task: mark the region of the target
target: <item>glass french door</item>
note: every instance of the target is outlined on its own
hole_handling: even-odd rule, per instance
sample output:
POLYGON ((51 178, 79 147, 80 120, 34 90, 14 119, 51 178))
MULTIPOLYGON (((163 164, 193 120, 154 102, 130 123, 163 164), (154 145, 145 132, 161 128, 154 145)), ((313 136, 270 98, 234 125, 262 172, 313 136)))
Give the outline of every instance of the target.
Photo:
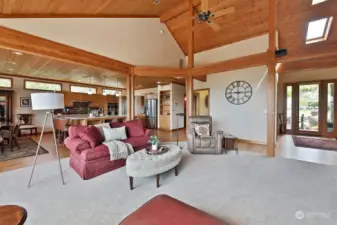
POLYGON ((298 133, 307 134, 317 134, 321 131, 320 122, 320 102, 321 98, 320 93, 320 83, 311 83, 307 84, 299 84, 298 105, 298 133))
POLYGON ((337 116, 335 112, 336 112, 336 104, 337 98, 335 97, 336 95, 336 88, 337 81, 327 81, 323 84, 324 89, 325 88, 323 102, 324 100, 324 114, 322 119, 323 121, 323 136, 330 138, 336 138, 337 136, 336 122, 337 116))
POLYGON ((335 87, 337 87, 337 80, 327 81, 321 82, 301 83, 289 84, 285 86, 285 100, 284 105, 286 120, 286 130, 288 134, 301 135, 310 135, 321 136, 331 138, 337 138, 337 91, 335 87))

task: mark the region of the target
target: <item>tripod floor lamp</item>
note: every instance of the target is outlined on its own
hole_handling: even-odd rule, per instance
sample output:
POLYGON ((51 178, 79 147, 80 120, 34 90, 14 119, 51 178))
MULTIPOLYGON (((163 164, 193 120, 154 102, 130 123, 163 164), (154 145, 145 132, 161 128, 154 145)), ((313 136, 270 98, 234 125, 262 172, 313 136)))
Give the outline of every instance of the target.
POLYGON ((28 187, 30 187, 38 155, 46 124, 49 117, 51 120, 52 128, 53 132, 53 136, 55 147, 56 152, 58 160, 60 172, 62 180, 63 185, 64 181, 62 167, 61 165, 59 153, 58 146, 56 139, 56 135, 54 125, 53 117, 53 113, 55 109, 63 109, 64 107, 64 95, 59 93, 32 93, 31 95, 32 109, 35 110, 42 110, 47 111, 45 117, 41 133, 36 152, 33 167, 31 173, 30 179, 29 180, 28 187))

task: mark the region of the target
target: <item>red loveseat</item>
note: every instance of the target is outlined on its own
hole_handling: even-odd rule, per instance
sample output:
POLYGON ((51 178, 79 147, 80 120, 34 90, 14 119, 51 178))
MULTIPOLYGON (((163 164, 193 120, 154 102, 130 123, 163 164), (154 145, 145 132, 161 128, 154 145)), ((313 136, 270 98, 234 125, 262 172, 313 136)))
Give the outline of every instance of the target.
MULTIPOLYGON (((126 161, 125 159, 111 161, 109 150, 102 142, 98 143, 94 146, 86 140, 80 137, 90 127, 86 126, 71 126, 68 131, 69 135, 64 141, 65 145, 70 151, 70 166, 85 180, 90 179, 105 173, 119 168, 124 166, 126 161)), ((112 123, 109 125, 113 128, 124 126, 126 127, 127 139, 123 140, 123 142, 130 143, 136 152, 147 147, 150 134, 150 130, 143 128, 143 124, 139 119, 122 123, 112 123)), ((98 129, 95 135, 100 135, 103 142, 104 138, 98 129)))

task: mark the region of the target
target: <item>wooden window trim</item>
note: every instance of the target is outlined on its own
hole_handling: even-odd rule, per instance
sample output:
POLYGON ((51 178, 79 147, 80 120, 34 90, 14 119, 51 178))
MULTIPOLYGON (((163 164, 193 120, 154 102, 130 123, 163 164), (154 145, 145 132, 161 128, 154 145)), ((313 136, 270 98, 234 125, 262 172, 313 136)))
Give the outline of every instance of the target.
POLYGON ((95 93, 93 94, 97 94, 97 87, 88 85, 70 85, 70 87, 69 91, 72 93, 83 93, 81 92, 73 92, 71 91, 72 87, 84 87, 88 88, 95 89, 95 93))
POLYGON ((61 89, 60 91, 55 91, 57 92, 61 92, 63 91, 63 87, 62 83, 52 82, 40 80, 28 79, 24 79, 24 88, 25 90, 29 90, 42 91, 51 92, 51 90, 43 90, 39 89, 29 88, 26 87, 26 83, 27 81, 40 83, 51 84, 55 84, 60 85, 61 89))
POLYGON ((9 89, 13 89, 14 85, 14 79, 10 77, 0 76, 1 79, 6 79, 11 80, 11 87, 0 87, 2 89, 7 89, 5 90, 9 89))

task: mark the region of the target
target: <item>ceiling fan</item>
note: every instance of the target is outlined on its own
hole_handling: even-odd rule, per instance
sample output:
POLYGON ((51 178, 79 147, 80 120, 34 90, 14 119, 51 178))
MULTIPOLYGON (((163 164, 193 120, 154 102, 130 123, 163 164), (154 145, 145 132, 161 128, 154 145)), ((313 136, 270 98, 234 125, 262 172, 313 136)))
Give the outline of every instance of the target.
POLYGON ((215 31, 219 31, 221 28, 220 24, 213 19, 229 14, 236 12, 234 7, 224 8, 224 5, 226 2, 221 3, 211 8, 209 8, 209 0, 201 0, 201 4, 200 11, 198 11, 197 7, 194 8, 197 14, 197 16, 191 17, 186 19, 180 23, 172 27, 171 29, 174 30, 183 26, 186 25, 186 22, 192 19, 192 20, 196 19, 198 23, 198 24, 205 23, 215 31))

